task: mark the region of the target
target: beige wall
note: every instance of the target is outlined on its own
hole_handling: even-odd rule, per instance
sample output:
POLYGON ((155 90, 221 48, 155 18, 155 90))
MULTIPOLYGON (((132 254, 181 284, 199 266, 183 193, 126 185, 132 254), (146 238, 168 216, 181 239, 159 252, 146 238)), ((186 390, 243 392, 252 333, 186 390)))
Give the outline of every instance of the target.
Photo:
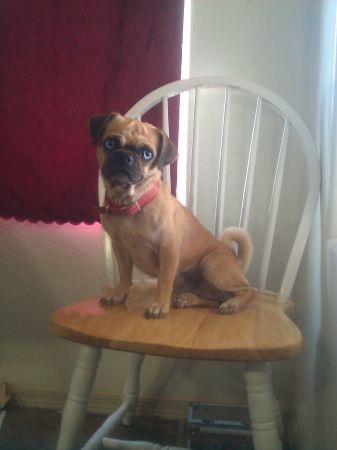
POLYGON ((317 64, 317 48, 319 35, 320 7, 320 0, 207 0, 192 0, 192 23, 190 76, 205 75, 224 75, 237 77, 258 83, 280 95, 297 110, 310 127, 314 128, 316 98, 317 64))

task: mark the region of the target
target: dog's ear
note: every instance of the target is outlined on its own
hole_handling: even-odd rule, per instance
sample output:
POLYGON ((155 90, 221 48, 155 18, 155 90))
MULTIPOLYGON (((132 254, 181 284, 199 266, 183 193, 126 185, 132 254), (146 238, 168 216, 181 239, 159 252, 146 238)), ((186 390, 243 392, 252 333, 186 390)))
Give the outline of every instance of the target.
POLYGON ((159 138, 157 152, 157 167, 160 169, 174 162, 178 157, 178 150, 176 146, 168 137, 165 133, 158 129, 159 138))
POLYGON ((112 113, 108 114, 105 114, 89 117, 88 121, 89 131, 93 142, 96 146, 98 142, 104 131, 105 127, 109 121, 114 119, 114 118, 120 114, 117 113, 112 113))

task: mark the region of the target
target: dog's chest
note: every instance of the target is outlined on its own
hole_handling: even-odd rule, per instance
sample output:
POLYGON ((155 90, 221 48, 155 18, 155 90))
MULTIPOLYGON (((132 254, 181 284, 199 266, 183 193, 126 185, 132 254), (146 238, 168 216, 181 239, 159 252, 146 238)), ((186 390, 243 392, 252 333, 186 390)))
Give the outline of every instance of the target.
POLYGON ((139 216, 135 216, 130 218, 126 217, 120 218, 111 218, 103 222, 103 226, 112 238, 113 242, 124 249, 131 257, 134 264, 142 271, 151 275, 156 275, 158 271, 159 261, 159 246, 161 241, 162 227, 160 221, 148 217, 144 218, 139 216))
POLYGON ((130 255, 137 251, 142 247, 149 248, 155 250, 157 246, 159 241, 159 237, 160 233, 158 229, 154 229, 148 226, 141 221, 136 224, 132 222, 125 221, 124 223, 119 226, 115 228, 116 237, 120 243, 128 248, 130 255))

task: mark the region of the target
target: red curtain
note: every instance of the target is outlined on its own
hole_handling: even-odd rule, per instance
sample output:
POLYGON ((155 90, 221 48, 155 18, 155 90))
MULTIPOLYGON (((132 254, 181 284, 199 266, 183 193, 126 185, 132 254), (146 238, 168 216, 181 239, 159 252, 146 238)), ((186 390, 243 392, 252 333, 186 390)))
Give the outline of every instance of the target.
POLYGON ((140 98, 154 88, 180 77, 183 7, 184 0, 0 0, 0 106, 2 125, 0 129, 0 217, 23 220, 65 223, 93 222, 98 219, 93 210, 97 203, 97 168, 95 153, 87 131, 87 117, 93 114, 114 111, 124 113, 140 98))

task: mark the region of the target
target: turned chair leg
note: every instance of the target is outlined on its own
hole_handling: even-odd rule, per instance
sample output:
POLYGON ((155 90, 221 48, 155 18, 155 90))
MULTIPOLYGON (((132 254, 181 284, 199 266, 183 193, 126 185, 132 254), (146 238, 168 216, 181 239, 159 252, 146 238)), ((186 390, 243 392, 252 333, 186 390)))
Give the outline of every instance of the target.
MULTIPOLYGON (((117 444, 111 444, 114 440, 110 438, 107 438, 121 422, 127 425, 131 425, 138 397, 139 387, 139 380, 141 367, 144 359, 144 355, 130 354, 129 367, 126 381, 124 387, 124 400, 120 407, 107 417, 102 424, 90 438, 82 448, 82 450, 92 450, 100 448, 103 440, 107 446, 117 444)), ((111 447, 115 449, 120 447, 111 447)))
POLYGON ((57 450, 71 450, 86 413, 87 406, 94 382, 98 365, 101 357, 101 349, 94 347, 82 345, 80 349, 79 355, 73 375, 66 403, 63 412, 57 450))
POLYGON ((122 423, 127 426, 133 425, 134 420, 135 412, 139 395, 139 386, 140 374, 145 355, 137 354, 130 354, 129 359, 129 363, 127 377, 124 386, 123 395, 124 401, 130 403, 130 407, 123 417, 122 423))
POLYGON ((281 418, 278 405, 274 396, 269 371, 270 367, 268 363, 247 363, 245 367, 245 378, 251 424, 253 433, 254 450, 282 450, 282 446, 279 434, 281 418))
POLYGON ((282 416, 280 408, 279 403, 275 396, 274 397, 274 411, 277 425, 278 429, 279 436, 282 438, 284 433, 283 423, 282 416))

